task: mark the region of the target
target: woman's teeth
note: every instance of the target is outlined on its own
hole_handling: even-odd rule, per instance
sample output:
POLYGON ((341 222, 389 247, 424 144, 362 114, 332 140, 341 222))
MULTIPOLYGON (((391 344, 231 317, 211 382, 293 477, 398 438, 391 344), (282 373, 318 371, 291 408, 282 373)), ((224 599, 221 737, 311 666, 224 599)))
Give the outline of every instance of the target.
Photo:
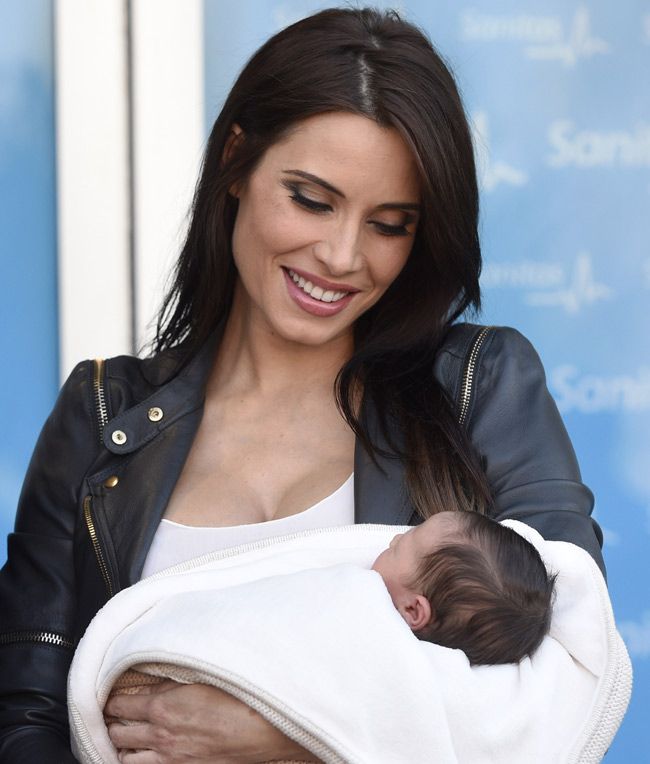
POLYGON ((334 302, 340 300, 350 292, 342 291, 324 290, 319 286, 315 286, 309 281, 300 276, 292 270, 288 268, 288 272, 293 281, 306 293, 315 299, 326 302, 334 302))

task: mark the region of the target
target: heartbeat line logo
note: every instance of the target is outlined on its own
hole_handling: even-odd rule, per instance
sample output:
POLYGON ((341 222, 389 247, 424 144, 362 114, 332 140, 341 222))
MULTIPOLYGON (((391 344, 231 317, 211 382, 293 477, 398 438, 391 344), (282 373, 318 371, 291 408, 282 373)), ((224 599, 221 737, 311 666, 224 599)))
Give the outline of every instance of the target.
POLYGON ((484 14, 472 9, 465 10, 460 16, 460 34, 462 39, 486 42, 516 42, 524 44, 523 52, 527 58, 535 60, 558 61, 567 66, 574 66, 579 60, 610 52, 611 47, 608 42, 592 33, 590 11, 583 5, 577 8, 567 32, 561 18, 557 16, 525 14, 484 14))
POLYGON ((586 252, 581 252, 577 256, 573 271, 571 282, 565 287, 547 291, 530 292, 525 297, 525 302, 532 306, 557 307, 564 309, 568 314, 577 314, 583 306, 592 304, 599 301, 610 299, 613 295, 612 289, 606 285, 595 281, 591 256, 586 252))
POLYGON ((582 6, 576 10, 569 33, 565 40, 560 40, 549 43, 529 46, 524 50, 528 58, 540 60, 557 60, 568 66, 574 66, 579 59, 591 57, 598 54, 607 54, 612 47, 606 41, 591 34, 591 21, 589 12, 586 7, 582 6))
POLYGON ((484 191, 491 192, 501 184, 520 186, 525 185, 528 181, 528 174, 501 160, 492 160, 490 153, 490 141, 488 117, 486 112, 481 111, 474 114, 472 120, 474 142, 477 165, 480 177, 480 186, 484 191))
POLYGON ((610 287, 596 280, 591 255, 586 251, 578 253, 572 269, 569 273, 564 264, 539 261, 522 261, 511 263, 487 263, 480 282, 485 289, 506 288, 522 290, 524 303, 533 307, 545 307, 558 308, 571 315, 579 313, 584 307, 600 301, 611 299, 615 294, 610 287))

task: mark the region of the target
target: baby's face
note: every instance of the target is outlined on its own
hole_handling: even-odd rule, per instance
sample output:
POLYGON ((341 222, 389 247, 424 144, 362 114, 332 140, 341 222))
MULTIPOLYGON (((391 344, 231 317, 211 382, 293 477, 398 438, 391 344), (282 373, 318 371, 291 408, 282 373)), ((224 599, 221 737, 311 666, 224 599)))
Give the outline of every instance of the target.
POLYGON ((458 529, 458 514, 454 512, 443 512, 432 516, 424 522, 405 533, 396 535, 391 541, 389 547, 382 552, 373 564, 372 569, 380 574, 394 602, 400 600, 401 595, 412 590, 412 585, 417 573, 418 566, 424 555, 431 553, 442 543, 449 540, 458 529))

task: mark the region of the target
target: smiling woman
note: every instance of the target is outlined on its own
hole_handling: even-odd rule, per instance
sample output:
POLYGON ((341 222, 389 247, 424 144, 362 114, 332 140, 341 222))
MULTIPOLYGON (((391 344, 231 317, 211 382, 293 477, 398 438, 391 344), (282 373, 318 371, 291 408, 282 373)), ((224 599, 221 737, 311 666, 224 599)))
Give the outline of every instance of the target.
MULTIPOLYGON (((459 509, 524 520, 546 537, 584 546, 602 568, 599 527, 590 519, 593 497, 582 483, 570 442, 546 386, 539 358, 517 331, 454 323, 467 310, 480 308, 477 181, 470 133, 454 79, 423 33, 393 12, 332 8, 281 30, 256 52, 237 79, 212 130, 195 195, 190 225, 161 314, 151 358, 120 357, 76 366, 39 438, 24 486, 7 564, 0 577, 4 633, 0 634, 0 762, 71 762, 65 713, 66 677, 73 649, 93 616, 112 595, 174 562, 278 533, 356 523, 415 524, 442 511, 459 509)), ((254 762, 313 756, 238 700, 209 686, 171 684, 107 701, 108 734, 124 763, 203 761, 254 762)))

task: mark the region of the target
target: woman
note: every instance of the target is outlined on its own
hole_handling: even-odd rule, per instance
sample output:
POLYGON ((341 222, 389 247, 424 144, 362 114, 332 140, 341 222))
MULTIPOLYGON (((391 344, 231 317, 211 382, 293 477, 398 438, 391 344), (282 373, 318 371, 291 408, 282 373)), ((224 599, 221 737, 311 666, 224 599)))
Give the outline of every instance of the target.
MULTIPOLYGON (((0 674, 2 696, 0 761, 72 762, 66 737, 65 679, 73 648, 92 616, 112 594, 173 561, 259 534, 284 533, 289 528, 357 522, 414 523, 435 512, 457 506, 530 523, 547 538, 568 540, 587 548, 602 568, 600 531, 590 518, 593 499, 580 477, 573 450, 547 389, 538 356, 518 332, 452 324, 468 308, 479 309, 478 195, 470 134, 453 78, 423 35, 395 14, 364 10, 328 10, 299 22, 270 39, 245 66, 212 130, 195 199, 191 225, 160 320, 154 356, 146 360, 124 357, 76 366, 40 436, 27 476, 0 586, 3 615, 0 674)), ((125 752, 123 762, 252 761, 305 756, 305 752, 247 708, 212 687, 171 685, 145 695, 112 699, 106 712, 137 725, 110 724, 111 740, 125 752)))

